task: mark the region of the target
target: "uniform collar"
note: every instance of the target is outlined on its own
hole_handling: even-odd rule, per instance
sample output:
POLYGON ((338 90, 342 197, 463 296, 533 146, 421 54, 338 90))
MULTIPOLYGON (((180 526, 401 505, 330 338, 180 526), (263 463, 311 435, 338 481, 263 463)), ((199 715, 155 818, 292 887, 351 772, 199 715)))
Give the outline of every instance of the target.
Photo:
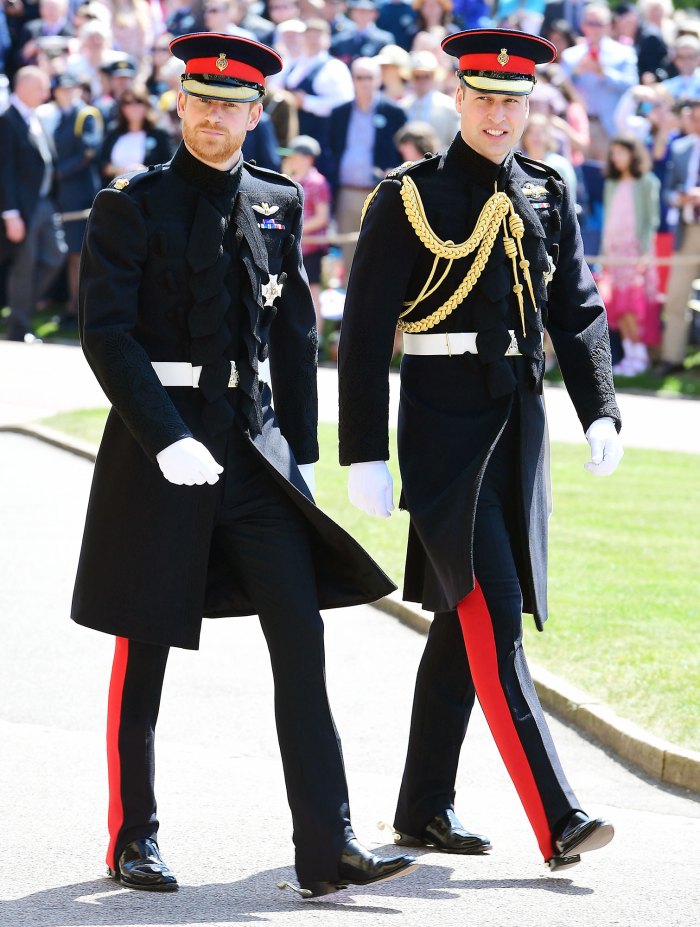
POLYGON ((509 176, 514 152, 509 152, 502 164, 496 164, 480 155, 464 141, 461 134, 457 134, 446 153, 444 160, 444 166, 456 169, 464 178, 465 184, 475 182, 492 193, 496 182, 499 189, 503 190, 509 176))
POLYGON ((221 171, 209 166, 192 154, 182 141, 174 155, 171 164, 172 169, 184 179, 204 193, 234 197, 239 187, 242 170, 243 160, 242 156, 231 171, 221 171))

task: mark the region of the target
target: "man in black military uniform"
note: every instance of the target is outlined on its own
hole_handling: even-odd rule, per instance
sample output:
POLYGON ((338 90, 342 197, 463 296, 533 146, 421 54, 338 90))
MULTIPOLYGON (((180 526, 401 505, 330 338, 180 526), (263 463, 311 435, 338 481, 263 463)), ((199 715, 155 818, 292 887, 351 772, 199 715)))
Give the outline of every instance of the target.
POLYGON ((178 103, 184 140, 170 163, 119 178, 97 195, 89 222, 81 267, 80 320, 83 351, 112 404, 96 464, 72 608, 74 621, 117 636, 108 708, 109 828, 108 865, 112 876, 130 888, 171 891, 178 883, 158 853, 153 741, 169 646, 197 649, 202 616, 258 614, 272 658, 277 726, 293 823, 297 874, 303 895, 321 895, 351 884, 367 884, 408 870, 414 860, 405 854, 383 859, 368 852, 353 836, 340 745, 328 705, 324 676, 323 625, 318 608, 370 602, 394 586, 353 539, 315 507, 312 497, 317 422, 315 313, 301 259, 302 192, 290 179, 242 162, 241 143, 260 118, 265 77, 282 67, 278 54, 254 41, 209 33, 176 38, 170 49, 186 63, 178 103), (260 368, 267 355, 276 405, 260 368))
POLYGON ((407 759, 394 822, 397 842, 459 853, 479 853, 491 848, 488 838, 465 830, 454 815, 454 787, 460 749, 476 693, 550 869, 561 869, 579 862, 581 852, 601 847, 613 837, 610 823, 587 817, 564 776, 530 677, 521 643, 523 610, 532 613, 540 630, 546 618, 547 507, 546 430, 542 399, 543 331, 549 330, 569 392, 592 449, 591 473, 612 473, 621 456, 605 311, 586 263, 570 194, 555 171, 512 152, 525 127, 536 64, 552 60, 556 49, 545 39, 505 30, 479 29, 446 37, 443 49, 459 59, 456 104, 462 127, 446 153, 392 171, 368 201, 348 288, 340 346, 340 462, 350 466, 350 500, 368 513, 388 517, 394 504, 388 468, 388 371, 396 325, 404 334, 398 442, 403 506, 410 514, 404 597, 436 612, 418 674, 407 759))

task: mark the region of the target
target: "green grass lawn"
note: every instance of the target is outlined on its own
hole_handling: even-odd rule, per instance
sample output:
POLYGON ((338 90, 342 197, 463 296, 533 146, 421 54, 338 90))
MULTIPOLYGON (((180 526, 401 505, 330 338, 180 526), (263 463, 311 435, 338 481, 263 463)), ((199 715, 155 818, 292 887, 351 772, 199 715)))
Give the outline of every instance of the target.
MULTIPOLYGON (((550 526, 550 620, 543 635, 536 632, 531 618, 525 617, 527 651, 534 661, 601 698, 624 717, 677 744, 700 750, 700 530, 700 482, 696 455, 628 449, 618 472, 610 479, 594 478, 582 469, 588 447, 555 443, 552 454, 554 510, 550 526)), ((388 520, 369 518, 348 504, 345 471, 337 464, 337 439, 335 425, 320 426, 321 460, 317 468, 317 502, 367 548, 400 587, 409 516, 398 511, 388 520)), ((105 421, 104 409, 58 415, 45 423, 97 443, 105 421)), ((398 499, 398 477, 394 442, 391 465, 398 499)))

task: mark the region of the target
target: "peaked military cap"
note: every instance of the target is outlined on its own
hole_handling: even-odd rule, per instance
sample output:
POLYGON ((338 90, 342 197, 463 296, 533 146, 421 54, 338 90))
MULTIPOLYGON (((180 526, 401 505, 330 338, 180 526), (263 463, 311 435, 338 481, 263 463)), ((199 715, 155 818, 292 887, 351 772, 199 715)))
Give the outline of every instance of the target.
POLYGON ((264 81, 267 76, 277 73, 282 69, 282 59, 273 49, 261 43, 243 37, 206 32, 189 34, 175 38, 169 46, 173 55, 185 62, 185 69, 181 77, 182 90, 186 93, 197 97, 224 101, 253 102, 262 98, 265 93, 264 81))
POLYGON ((441 44, 444 51, 458 59, 458 77, 471 89, 484 92, 514 95, 528 95, 536 82, 535 65, 552 62, 557 54, 556 47, 545 38, 513 30, 484 28, 465 31, 445 37, 441 44))

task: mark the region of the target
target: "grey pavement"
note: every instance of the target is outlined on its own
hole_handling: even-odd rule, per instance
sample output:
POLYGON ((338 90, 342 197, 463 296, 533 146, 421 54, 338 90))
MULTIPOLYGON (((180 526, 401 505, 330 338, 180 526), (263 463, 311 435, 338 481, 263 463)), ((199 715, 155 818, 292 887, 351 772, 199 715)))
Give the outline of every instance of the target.
MULTIPOLYGON (((255 619, 208 622, 199 654, 172 652, 159 729, 159 795, 162 845, 184 888, 177 896, 143 896, 120 889, 101 877, 105 837, 104 717, 111 639, 73 626, 67 616, 92 465, 27 438, 0 433, 3 584, 0 589, 3 642, 0 669, 0 925, 234 924, 243 921, 328 921, 352 912, 354 925, 392 916, 409 925, 435 919, 442 923, 628 925, 689 925, 698 902, 700 804, 689 793, 664 787, 632 771, 567 726, 550 719, 566 769, 588 811, 613 817, 619 833, 610 847, 585 859, 583 865, 556 878, 543 871, 534 840, 479 713, 471 725, 459 773, 457 809, 469 824, 490 834, 495 849, 486 860, 421 854, 421 870, 405 879, 307 904, 275 887, 278 880, 292 878, 290 828, 272 718, 270 670, 255 619)), ((365 843, 387 849, 375 821, 391 818, 404 753, 414 674, 423 644, 421 637, 373 608, 327 613, 329 689, 344 744, 356 830, 365 843)), ((0 344, 0 426, 33 421, 60 411, 107 403, 80 351, 73 346, 0 344)), ((622 395, 626 445, 700 452, 700 402, 622 395)), ((565 391, 546 390, 552 439, 585 443, 565 391)), ((319 371, 322 420, 336 419, 337 381, 333 370, 319 371)), ((397 413, 396 377, 392 377, 392 421, 397 413)))
MULTIPOLYGON (((567 726, 550 719, 565 769, 588 812, 611 817, 618 831, 611 846, 586 856, 580 866, 554 877, 544 869, 532 834, 479 712, 468 733, 458 777, 457 809, 466 823, 490 835, 495 849, 483 859, 420 852, 421 869, 402 879, 309 902, 276 888, 277 881, 293 878, 290 822, 274 730, 270 669, 262 635, 255 618, 206 621, 200 652, 172 651, 158 731, 158 787, 161 847, 183 886, 175 896, 124 891, 104 877, 106 802, 104 723, 112 639, 71 624, 68 611, 91 474, 91 463, 22 435, 0 434, 3 581, 0 588, 0 920, 1 927, 103 927, 260 924, 371 927, 393 923, 404 927, 490 925, 509 927, 686 927, 696 921, 700 902, 700 803, 677 790, 654 783, 628 769, 567 726)), ((375 822, 391 819, 404 756, 414 675, 423 645, 421 636, 375 609, 365 607, 326 613, 329 692, 344 748, 355 827, 361 839, 382 853, 390 850, 375 822)))
MULTIPOLYGON (((50 344, 28 345, 0 341, 0 425, 15 424, 48 416, 57 411, 103 406, 108 403, 78 347, 50 344)), ((623 438, 626 446, 672 450, 700 453, 700 401, 671 397, 658 398, 626 393, 618 396, 623 418, 623 438)), ((585 443, 578 420, 565 390, 554 385, 545 389, 551 440, 580 443, 585 455, 585 443)), ((334 368, 319 368, 319 410, 322 421, 337 421, 337 377, 334 368)), ((398 374, 392 374, 390 417, 395 424, 398 404, 398 374)))

